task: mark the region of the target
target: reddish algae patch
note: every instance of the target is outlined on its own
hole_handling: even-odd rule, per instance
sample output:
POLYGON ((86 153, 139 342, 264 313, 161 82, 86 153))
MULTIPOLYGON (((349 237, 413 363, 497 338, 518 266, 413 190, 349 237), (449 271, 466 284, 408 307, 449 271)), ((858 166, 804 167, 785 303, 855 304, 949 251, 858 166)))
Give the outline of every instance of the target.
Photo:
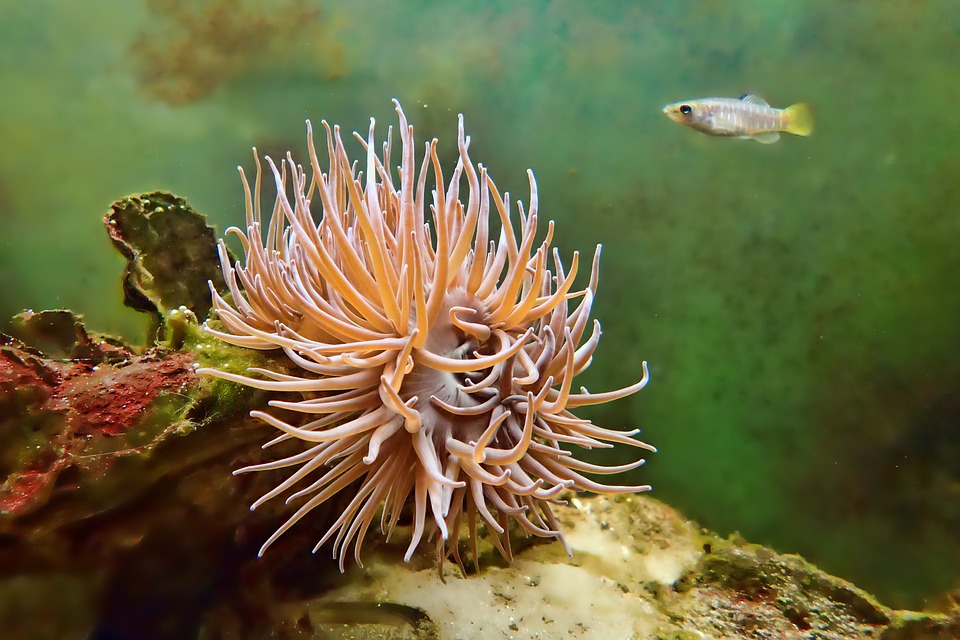
POLYGON ((135 359, 124 366, 99 365, 87 372, 67 377, 50 401, 70 408, 70 430, 74 436, 116 436, 124 434, 142 415, 144 408, 162 392, 183 389, 193 380, 192 357, 189 353, 175 353, 160 357, 145 356, 135 359))
POLYGON ((54 490, 70 490, 71 486, 58 486, 57 479, 69 467, 82 467, 82 474, 103 475, 117 457, 155 444, 162 433, 138 434, 134 444, 125 438, 147 414, 149 405, 162 394, 180 393, 194 387, 196 380, 191 353, 151 351, 140 357, 132 353, 122 362, 93 364, 71 360, 49 359, 16 340, 5 337, 0 349, 0 437, 7 451, 29 452, 28 458, 0 456, 0 475, 7 477, 0 487, 0 514, 22 514, 44 504, 54 490), (113 452, 103 455, 103 438, 117 439, 117 446, 106 447, 113 452))

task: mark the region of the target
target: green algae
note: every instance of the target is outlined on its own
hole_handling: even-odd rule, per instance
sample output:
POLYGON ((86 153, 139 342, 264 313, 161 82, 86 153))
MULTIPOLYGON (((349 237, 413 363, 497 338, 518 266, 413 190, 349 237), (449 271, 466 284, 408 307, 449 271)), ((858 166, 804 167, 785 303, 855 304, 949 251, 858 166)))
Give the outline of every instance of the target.
POLYGON ((768 548, 735 539, 731 540, 717 540, 710 545, 710 552, 704 555, 693 579, 698 585, 717 585, 734 591, 748 598, 761 598, 767 600, 788 619, 802 621, 809 617, 815 602, 821 600, 831 602, 838 610, 834 615, 845 615, 869 625, 884 625, 891 621, 889 613, 873 596, 841 579, 825 574, 800 556, 777 554, 768 548))
MULTIPOLYGON (((700 539, 705 551, 695 566, 672 586, 680 599, 666 595, 658 599, 659 606, 674 624, 683 626, 692 625, 701 633, 716 633, 723 629, 733 638, 765 637, 752 635, 751 629, 760 634, 773 632, 801 634, 813 638, 943 640, 956 637, 960 622, 955 615, 895 610, 883 605, 871 594, 840 578, 828 574, 800 556, 778 553, 767 547, 750 543, 739 536, 724 538, 704 532, 700 539)), ((691 631, 664 630, 657 637, 662 639, 682 637, 691 631)))
POLYGON ((85 325, 81 316, 69 310, 49 310, 36 313, 29 310, 18 314, 14 317, 10 327, 11 333, 22 341, 31 345, 49 356, 94 364, 102 362, 115 362, 123 359, 127 353, 125 344, 116 337, 89 331, 85 325))
MULTIPOLYGON (((165 317, 165 336, 164 343, 168 348, 191 353, 197 368, 211 368, 246 375, 249 368, 276 365, 276 359, 261 351, 237 347, 216 339, 205 332, 193 312, 183 307, 169 311, 165 317)), ((212 376, 207 376, 201 379, 197 400, 203 402, 205 414, 230 418, 264 403, 265 393, 256 389, 212 376)), ((211 325, 218 326, 218 322, 214 320, 211 325)))
POLYGON ((960 620, 955 616, 950 616, 943 614, 937 614, 906 612, 896 612, 895 619, 883 632, 880 636, 880 640, 954 640, 960 636, 960 620))

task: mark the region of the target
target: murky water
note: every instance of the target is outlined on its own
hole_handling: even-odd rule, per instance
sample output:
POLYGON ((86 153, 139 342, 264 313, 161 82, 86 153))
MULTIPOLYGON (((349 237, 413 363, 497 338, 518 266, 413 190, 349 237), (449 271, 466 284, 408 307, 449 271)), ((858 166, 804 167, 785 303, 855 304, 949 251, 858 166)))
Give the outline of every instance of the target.
POLYGON ((437 135, 444 163, 455 159, 456 114, 462 112, 474 141, 470 154, 488 168, 499 186, 526 200, 526 168, 533 167, 539 183, 542 215, 557 220, 556 240, 565 256, 604 244, 597 314, 605 335, 585 382, 591 389, 619 386, 639 377, 641 360, 651 362, 652 384, 638 397, 595 410, 591 417, 610 427, 640 426, 660 451, 634 478, 655 485, 655 494, 710 527, 801 554, 896 604, 916 607, 960 582, 960 366, 955 355, 960 339, 960 156, 956 153, 960 130, 960 6, 953 2, 848 1, 625 2, 395 2, 388 0, 248 2, 161 0, 93 3, 4 1, 0 12, 0 318, 24 309, 69 308, 84 314, 90 327, 141 341, 145 322, 123 306, 118 284, 123 261, 110 247, 100 219, 111 202, 130 193, 166 188, 186 198, 220 228, 242 221, 242 194, 235 166, 251 166, 251 145, 272 155, 304 153, 304 118, 340 123, 345 130, 366 130, 369 116, 392 123, 390 98, 400 98, 421 139, 437 135), (809 139, 786 136, 774 145, 706 137, 668 121, 659 107, 677 99, 758 93, 776 107, 807 100, 817 112, 817 128, 809 139))

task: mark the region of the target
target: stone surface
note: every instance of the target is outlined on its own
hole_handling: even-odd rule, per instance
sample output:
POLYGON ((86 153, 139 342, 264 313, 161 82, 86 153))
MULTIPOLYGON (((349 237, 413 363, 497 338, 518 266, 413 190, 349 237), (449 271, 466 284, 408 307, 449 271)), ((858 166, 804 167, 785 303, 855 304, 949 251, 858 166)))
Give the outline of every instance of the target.
POLYGON ((481 571, 465 577, 456 565, 445 566, 442 581, 426 553, 417 555, 409 565, 401 562, 403 543, 381 545, 366 566, 348 571, 347 583, 307 602, 290 603, 280 609, 278 629, 292 638, 437 638, 441 640, 541 640, 572 637, 580 640, 649 639, 664 640, 854 640, 945 639, 960 637, 960 619, 946 615, 893 612, 850 583, 828 575, 794 555, 783 555, 737 538, 723 539, 703 530, 671 508, 647 496, 575 498, 557 510, 574 554, 569 559, 558 544, 545 542, 529 545, 517 554, 515 566, 489 564, 494 555, 484 553, 481 571), (378 619, 378 607, 392 607, 392 621, 378 619), (331 618, 350 606, 353 618, 331 622, 331 618))

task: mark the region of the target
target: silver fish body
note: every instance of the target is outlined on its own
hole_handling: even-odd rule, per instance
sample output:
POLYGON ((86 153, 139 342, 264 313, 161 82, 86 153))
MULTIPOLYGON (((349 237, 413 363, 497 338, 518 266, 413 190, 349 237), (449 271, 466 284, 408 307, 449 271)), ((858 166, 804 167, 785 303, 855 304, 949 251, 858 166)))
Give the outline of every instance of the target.
POLYGON ((810 135, 813 127, 812 113, 808 105, 799 103, 783 109, 773 107, 757 96, 747 94, 739 98, 710 97, 676 102, 665 105, 662 110, 672 120, 706 134, 716 136, 753 139, 763 143, 777 142, 781 131, 803 136, 810 135))

